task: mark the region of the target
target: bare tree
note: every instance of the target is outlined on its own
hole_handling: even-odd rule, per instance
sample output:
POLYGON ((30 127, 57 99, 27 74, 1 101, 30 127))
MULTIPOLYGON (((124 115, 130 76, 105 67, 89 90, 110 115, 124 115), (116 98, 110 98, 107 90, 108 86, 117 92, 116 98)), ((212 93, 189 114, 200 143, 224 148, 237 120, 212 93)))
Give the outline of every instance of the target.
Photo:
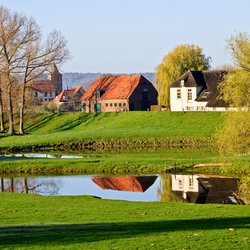
POLYGON ((40 76, 46 72, 48 72, 50 68, 53 63, 59 64, 69 58, 69 52, 66 47, 66 42, 62 35, 58 32, 54 30, 48 37, 44 45, 41 45, 41 39, 40 37, 35 41, 28 44, 27 43, 26 52, 23 63, 23 70, 20 72, 23 73, 23 79, 21 89, 20 112, 20 117, 19 130, 20 134, 24 134, 24 115, 26 91, 27 88, 32 88, 32 85, 29 84, 39 76, 40 76))
POLYGON ((26 89, 29 83, 48 70, 53 63, 60 63, 68 58, 69 53, 66 47, 66 42, 59 32, 56 31, 51 33, 46 40, 45 44, 41 45, 41 40, 40 29, 34 20, 18 13, 13 13, 2 5, 0 8, 0 69, 6 86, 7 104, 9 127, 9 134, 14 134, 13 107, 12 99, 13 93, 13 86, 18 80, 22 79, 22 82, 20 86, 20 124, 19 131, 22 135, 24 133, 23 118, 25 103, 25 99, 26 89))

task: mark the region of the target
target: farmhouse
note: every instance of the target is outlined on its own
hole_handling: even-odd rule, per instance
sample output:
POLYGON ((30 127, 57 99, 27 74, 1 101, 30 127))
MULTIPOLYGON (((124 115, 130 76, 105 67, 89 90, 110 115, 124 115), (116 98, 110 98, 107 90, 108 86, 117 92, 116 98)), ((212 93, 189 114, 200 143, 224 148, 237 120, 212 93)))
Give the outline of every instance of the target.
POLYGON ((99 77, 96 81, 91 84, 82 98, 83 107, 83 111, 88 112, 120 112, 124 111, 149 110, 151 105, 156 105, 158 93, 151 82, 141 75, 120 75, 118 76, 103 76, 99 77))
POLYGON ((228 109, 228 105, 222 100, 218 98, 219 95, 218 86, 226 72, 221 70, 208 70, 206 71, 189 71, 184 74, 170 85, 170 105, 171 111, 224 111, 228 109))
POLYGON ((62 75, 58 70, 57 66, 54 64, 52 68, 52 72, 48 75, 47 80, 45 80, 35 81, 30 84, 30 86, 32 89, 33 94, 33 98, 39 103, 47 102, 48 101, 52 101, 56 96, 56 95, 62 91, 62 75))
POLYGON ((59 95, 55 97, 53 101, 56 105, 58 110, 61 111, 81 111, 82 107, 81 103, 81 99, 85 91, 82 87, 77 86, 75 87, 71 87, 71 89, 63 90, 59 95))

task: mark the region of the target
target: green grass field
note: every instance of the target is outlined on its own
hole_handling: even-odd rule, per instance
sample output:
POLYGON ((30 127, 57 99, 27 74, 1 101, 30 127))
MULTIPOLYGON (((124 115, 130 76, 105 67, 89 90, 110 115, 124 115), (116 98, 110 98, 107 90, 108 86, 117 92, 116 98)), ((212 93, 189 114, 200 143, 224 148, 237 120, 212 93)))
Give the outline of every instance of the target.
MULTIPOLYGON (((181 172, 185 171, 192 172, 196 172, 236 174, 249 174, 250 172, 249 164, 250 160, 250 156, 243 156, 221 159, 216 151, 195 149, 171 149, 167 150, 138 151, 124 152, 92 152, 88 151, 84 152, 71 152, 72 155, 79 155, 83 157, 79 159, 46 159, 22 158, 24 159, 8 157, 9 158, 0 157, 0 174, 60 174, 83 173, 111 173, 115 174, 120 173, 161 173, 172 170, 181 172), (225 163, 225 166, 213 166, 200 168, 194 167, 194 165, 201 163, 225 163)), ((55 152, 59 154, 63 152, 55 152)))
POLYGON ((103 200, 91 197, 78 196, 74 197, 43 197, 35 195, 0 193, 1 204, 0 209, 0 249, 126 249, 250 249, 250 206, 228 205, 203 205, 178 203, 136 202, 115 201, 103 200))
POLYGON ((87 143, 102 139, 104 140, 117 139, 134 139, 142 141, 151 138, 155 138, 160 140, 167 139, 172 139, 173 141, 188 140, 207 140, 213 136, 218 128, 222 126, 225 114, 214 112, 190 112, 186 113, 178 112, 173 113, 169 112, 143 112, 111 113, 88 114, 79 112, 77 113, 71 113, 30 115, 26 120, 26 135, 22 136, 6 136, 2 135, 0 141, 0 148, 8 148, 19 147, 19 148, 39 146, 51 146, 62 143, 79 142, 87 143))

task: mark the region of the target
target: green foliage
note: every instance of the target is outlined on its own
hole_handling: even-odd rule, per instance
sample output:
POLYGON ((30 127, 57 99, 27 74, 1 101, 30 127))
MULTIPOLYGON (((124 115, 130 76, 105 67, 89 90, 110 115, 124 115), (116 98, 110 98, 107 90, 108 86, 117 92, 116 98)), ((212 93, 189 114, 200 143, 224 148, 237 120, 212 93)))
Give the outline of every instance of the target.
POLYGON ((249 72, 244 70, 235 70, 237 71, 232 71, 228 73, 225 75, 225 79, 221 83, 219 87, 220 93, 222 97, 220 98, 222 99, 227 103, 228 103, 233 107, 250 107, 250 88, 249 84, 250 78, 250 70, 249 72))
POLYGON ((226 75, 224 80, 219 87, 221 95, 221 99, 225 100, 227 102, 232 106, 237 107, 245 107, 249 108, 250 104, 250 97, 249 99, 250 93, 249 83, 250 77, 250 40, 249 36, 245 33, 240 33, 237 35, 231 37, 228 41, 227 47, 231 54, 234 61, 235 67, 236 69, 230 72, 226 75))
POLYGON ((250 176, 245 176, 247 177, 244 177, 240 180, 239 187, 236 194, 239 199, 240 199, 246 204, 250 205, 250 176))
POLYGON ((226 156, 244 154, 249 154, 250 152, 250 112, 246 111, 240 111, 236 112, 228 112, 227 117, 223 128, 218 131, 216 137, 216 142, 219 149, 222 155, 226 156))
POLYGON ((169 107, 169 87, 171 83, 187 71, 190 70, 205 70, 210 68, 210 57, 206 57, 203 53, 203 49, 195 45, 180 45, 176 47, 164 57, 161 63, 156 68, 155 80, 157 87, 158 85, 159 93, 158 101, 160 105, 164 105, 169 107))

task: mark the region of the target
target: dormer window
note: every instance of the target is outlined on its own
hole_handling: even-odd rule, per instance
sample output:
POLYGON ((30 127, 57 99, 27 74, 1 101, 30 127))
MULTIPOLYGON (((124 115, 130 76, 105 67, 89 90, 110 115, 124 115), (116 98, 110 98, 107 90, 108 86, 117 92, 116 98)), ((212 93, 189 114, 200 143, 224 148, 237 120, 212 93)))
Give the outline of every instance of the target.
POLYGON ((202 95, 201 98, 207 98, 209 94, 209 91, 205 91, 202 95))

